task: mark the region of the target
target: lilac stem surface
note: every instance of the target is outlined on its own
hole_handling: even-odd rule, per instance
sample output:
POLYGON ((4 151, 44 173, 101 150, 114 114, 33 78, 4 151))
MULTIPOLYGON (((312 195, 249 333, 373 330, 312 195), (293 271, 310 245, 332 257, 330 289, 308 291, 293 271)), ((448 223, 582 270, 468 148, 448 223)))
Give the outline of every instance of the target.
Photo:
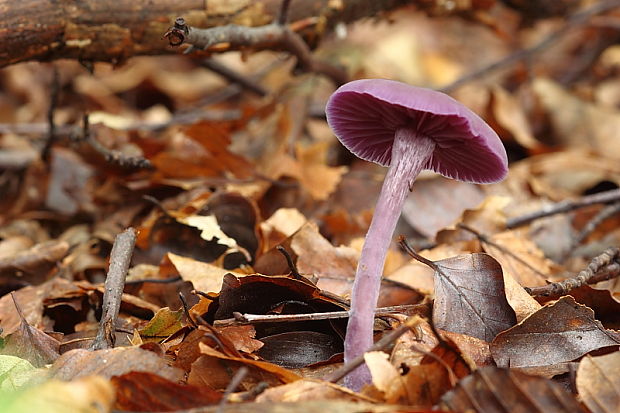
MULTIPOLYGON (((419 135, 411 128, 396 129, 392 150, 391 162, 381 190, 359 260, 351 295, 351 306, 345 341, 345 363, 364 353, 373 343, 374 312, 377 304, 385 259, 404 203, 411 186, 422 169, 426 167, 435 147, 435 142, 428 137, 419 135)), ((371 382, 370 372, 365 363, 345 377, 345 385, 352 390, 358 391, 365 385, 371 382)))

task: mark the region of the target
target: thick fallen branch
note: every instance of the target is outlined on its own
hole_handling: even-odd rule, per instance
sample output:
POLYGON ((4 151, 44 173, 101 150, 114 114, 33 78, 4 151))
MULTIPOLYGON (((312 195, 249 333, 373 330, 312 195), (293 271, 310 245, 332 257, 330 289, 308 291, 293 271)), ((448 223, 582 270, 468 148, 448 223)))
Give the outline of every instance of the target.
MULTIPOLYGON (((282 0, 242 0, 232 2, 228 0, 149 0, 67 0, 59 1, 21 0, 0 0, 0 67, 29 60, 49 60, 69 58, 91 61, 121 62, 131 56, 171 53, 171 49, 161 36, 178 15, 185 16, 189 24, 199 27, 211 27, 233 24, 257 26, 273 22, 280 13, 282 0)), ((410 0, 350 0, 339 2, 327 0, 297 0, 292 2, 288 14, 288 21, 313 19, 331 27, 339 21, 348 22, 371 16, 414 2, 410 0)), ((323 35, 315 29, 310 33, 315 37, 323 35)))

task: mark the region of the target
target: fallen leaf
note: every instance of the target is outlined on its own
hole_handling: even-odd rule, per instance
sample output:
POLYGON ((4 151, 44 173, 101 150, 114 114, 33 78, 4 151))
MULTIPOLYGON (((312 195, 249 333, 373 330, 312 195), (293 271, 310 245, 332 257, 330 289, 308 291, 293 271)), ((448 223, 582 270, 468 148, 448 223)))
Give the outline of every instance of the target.
POLYGON ((440 406, 453 411, 464 411, 480 413, 502 413, 527 412, 550 413, 575 413, 584 412, 584 410, 572 395, 565 390, 558 384, 546 379, 527 375, 513 370, 491 367, 484 367, 477 370, 470 375, 460 380, 456 387, 442 396, 440 406))
POLYGON ((477 207, 485 199, 484 192, 476 185, 438 176, 431 179, 418 180, 414 183, 412 191, 406 199, 402 211, 402 216, 408 224, 421 234, 430 239, 434 239, 437 232, 455 223, 465 210, 477 207))
POLYGON ((148 372, 159 375, 174 382, 180 381, 184 374, 182 370, 169 366, 165 360, 152 352, 135 347, 120 347, 111 349, 92 351, 78 349, 69 351, 60 356, 51 367, 49 373, 49 377, 69 381, 95 374, 109 378, 113 376, 119 376, 131 372, 148 372))
POLYGON ((506 301, 502 270, 498 262, 487 254, 477 253, 450 258, 434 262, 435 278, 435 299, 433 307, 433 322, 437 327, 445 330, 469 335, 489 342, 499 333, 513 326, 516 322, 515 313, 506 301))
POLYGON ((242 274, 231 272, 215 265, 171 253, 167 253, 167 257, 174 266, 183 280, 191 282, 196 290, 204 292, 218 292, 221 290, 224 277, 226 274, 231 273, 239 277, 244 276, 242 274))
POLYGON ((108 380, 99 376, 90 376, 71 381, 49 380, 37 386, 29 387, 10 394, 0 394, 0 403, 3 407, 3 411, 13 413, 24 413, 37 411, 49 413, 99 413, 103 411, 110 411, 114 402, 114 389, 108 380))
POLYGON ((492 92, 492 106, 493 114, 498 124, 509 132, 520 145, 531 150, 540 150, 543 146, 534 136, 531 129, 530 123, 527 118, 522 107, 516 99, 506 90, 500 86, 494 85, 492 92))
POLYGON ((165 307, 157 311, 151 320, 142 328, 137 331, 144 342, 153 341, 159 342, 180 330, 182 327, 181 321, 183 317, 183 310, 171 311, 169 308, 165 307))
POLYGON ((5 345, 2 349, 2 354, 15 356, 27 360, 35 367, 42 367, 53 362, 60 356, 59 351, 60 345, 59 341, 53 338, 36 328, 29 325, 16 299, 14 294, 10 294, 13 298, 16 310, 21 320, 20 329, 17 331, 7 336, 5 345))
MULTIPOLYGON (((323 381, 313 381, 308 379, 304 379, 283 385, 270 388, 257 397, 256 401, 259 405, 264 404, 270 406, 278 402, 285 402, 290 406, 294 406, 293 403, 322 400, 322 404, 314 406, 317 410, 305 410, 308 411, 318 411, 333 412, 329 400, 341 402, 354 401, 354 402, 367 401, 368 399, 345 388, 334 384, 323 381)), ((357 410, 360 406, 356 404, 352 409, 357 410)), ((365 408, 360 411, 373 411, 365 408)))
POLYGON ((343 346, 342 339, 332 334, 327 334, 314 331, 290 331, 261 337, 260 341, 264 344, 257 353, 261 357, 265 360, 287 368, 299 368, 326 361, 335 355, 343 351, 343 346))
POLYGON ((207 387, 199 387, 173 382, 153 373, 139 372, 133 372, 118 376, 112 377, 111 382, 116 390, 116 400, 114 408, 118 410, 129 411, 173 411, 201 407, 218 403, 222 397, 221 393, 207 387))
POLYGON ((20 388, 32 378, 36 373, 35 367, 28 361, 15 356, 2 354, 0 357, 0 401, 2 392, 12 392, 20 388))
POLYGON ((577 370, 576 385, 580 398, 592 413, 608 413, 620 411, 620 353, 616 352, 602 356, 596 357, 587 356, 582 359, 577 370))
POLYGON ((491 354, 499 367, 523 367, 546 366, 568 362, 576 359, 593 350, 620 344, 620 337, 605 329, 600 322, 594 319, 594 312, 586 306, 576 303, 572 297, 566 296, 553 303, 548 304, 537 311, 512 328, 498 335, 491 344, 491 354))

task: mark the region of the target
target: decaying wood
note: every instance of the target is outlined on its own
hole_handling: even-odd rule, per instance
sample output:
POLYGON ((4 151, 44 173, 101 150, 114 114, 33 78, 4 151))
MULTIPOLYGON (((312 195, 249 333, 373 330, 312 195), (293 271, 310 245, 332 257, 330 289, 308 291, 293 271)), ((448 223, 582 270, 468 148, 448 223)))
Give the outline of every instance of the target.
MULTIPOLYGON (((0 0, 0 67, 29 60, 49 60, 68 58, 95 61, 120 62, 131 56, 170 53, 176 53, 161 36, 179 15, 184 16, 188 24, 198 27, 211 27, 229 24, 256 26, 271 23, 278 15, 282 0, 149 0, 64 0, 59 2, 50 0, 0 0)), ((310 18, 317 22, 314 35, 322 35, 316 31, 332 26, 339 21, 347 22, 370 16, 411 3, 419 3, 409 0, 350 0, 346 1, 314 0, 297 0, 292 2, 288 16, 290 22, 310 18)))

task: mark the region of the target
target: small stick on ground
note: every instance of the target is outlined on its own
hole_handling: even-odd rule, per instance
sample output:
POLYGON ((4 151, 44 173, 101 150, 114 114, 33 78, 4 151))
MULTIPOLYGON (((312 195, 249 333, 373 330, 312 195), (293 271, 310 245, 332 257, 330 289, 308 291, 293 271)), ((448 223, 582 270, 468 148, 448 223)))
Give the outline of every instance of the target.
POLYGON ((97 152, 104 157, 107 162, 126 168, 144 168, 142 169, 152 168, 151 162, 147 159, 143 157, 132 156, 128 156, 120 152, 111 150, 102 145, 89 130, 89 118, 87 114, 83 118, 83 124, 82 139, 86 142, 97 152))
MULTIPOLYGON (((218 320, 214 320, 214 326, 221 327, 235 325, 244 325, 258 323, 289 322, 310 321, 333 319, 341 319, 348 318, 350 314, 349 311, 335 311, 331 312, 310 313, 302 314, 272 314, 264 315, 233 312, 234 318, 218 320)), ((379 317, 384 316, 388 316, 393 314, 410 313, 414 312, 419 313, 426 313, 429 307, 425 304, 413 304, 378 308, 375 311, 375 315, 379 317)))
POLYGON ((464 224, 460 223, 456 226, 462 229, 475 235, 478 240, 482 243, 487 244, 497 249, 501 252, 511 257, 529 269, 542 277, 546 277, 546 275, 517 255, 505 247, 493 241, 487 236, 464 224))
POLYGON ((620 213, 620 201, 606 206, 587 223, 579 234, 572 240, 571 245, 561 258, 560 261, 565 261, 570 256, 583 240, 587 238, 603 221, 619 213, 620 213))
POLYGON ((575 200, 567 200, 546 206, 541 209, 518 217, 512 218, 507 221, 506 226, 510 229, 525 225, 537 219, 557 214, 571 211, 588 206, 596 204, 601 204, 620 201, 620 188, 585 196, 575 200))
POLYGON ((572 278, 559 282, 549 284, 545 286, 537 287, 525 287, 526 291, 533 296, 559 296, 568 294, 572 290, 587 284, 601 281, 599 272, 605 272, 607 279, 613 278, 613 273, 616 276, 620 275, 620 248, 614 247, 610 247, 598 256, 593 258, 587 267, 572 278))
POLYGON ((215 59, 211 58, 206 58, 201 61, 200 64, 211 71, 218 74, 223 77, 261 97, 267 96, 268 91, 260 85, 255 82, 251 79, 232 69, 215 59))
POLYGON ((92 350, 96 350, 113 348, 115 343, 115 335, 116 323, 118 316, 127 273, 131 260, 136 240, 136 231, 132 228, 128 228, 116 237, 111 251, 109 268, 104 286, 104 291, 102 309, 102 316, 97 334, 90 348, 92 350))
POLYGON ((57 66, 53 65, 50 97, 50 101, 47 113, 48 132, 44 147, 43 148, 41 154, 42 159, 47 162, 49 159, 51 149, 57 137, 56 127, 54 119, 55 111, 57 107, 60 90, 60 83, 59 72, 57 66))
POLYGON ((301 279, 302 277, 299 272, 291 256, 288 252, 283 246, 279 245, 275 247, 285 258, 289 267, 292 276, 296 279, 301 279))
MULTIPOLYGON (((367 350, 367 352, 378 351, 383 350, 398 339, 402 335, 411 330, 422 321, 421 317, 416 315, 411 317, 410 317, 401 325, 383 337, 367 350)), ((324 380, 332 383, 336 383, 360 366, 365 363, 364 355, 362 354, 332 373, 327 376, 324 380)))
POLYGON ((229 397, 235 390, 249 372, 249 369, 244 366, 238 369, 227 386, 220 402, 216 411, 216 413, 223 413, 224 409, 229 397))

